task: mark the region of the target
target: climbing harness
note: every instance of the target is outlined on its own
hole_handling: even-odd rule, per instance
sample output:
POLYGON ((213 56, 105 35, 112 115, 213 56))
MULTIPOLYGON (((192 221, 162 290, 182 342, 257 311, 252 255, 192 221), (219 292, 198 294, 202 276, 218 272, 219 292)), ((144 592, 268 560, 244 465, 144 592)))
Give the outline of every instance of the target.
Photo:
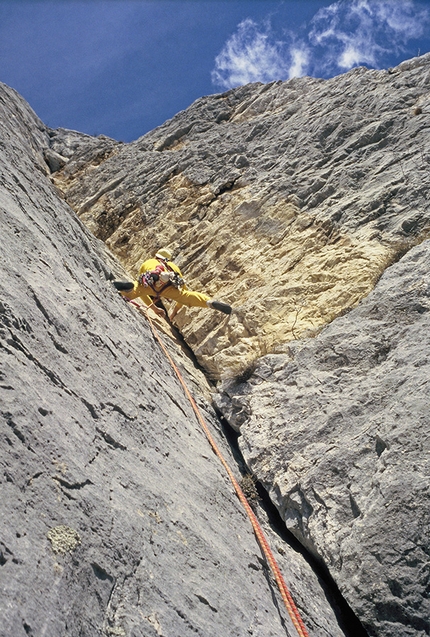
POLYGON ((184 286, 185 282, 178 272, 177 272, 168 264, 168 260, 163 258, 159 258, 159 265, 153 270, 145 272, 138 277, 138 282, 145 287, 150 287, 153 291, 157 300, 159 300, 162 292, 168 287, 173 285, 175 288, 179 289, 184 286))
POLYGON ((148 321, 154 337, 157 340, 170 363, 180 383, 214 452, 218 457, 225 469, 229 477, 239 499, 243 505, 253 528, 254 533, 257 539, 275 578, 279 590, 290 618, 299 636, 300 637, 310 637, 308 632, 286 584, 272 551, 266 539, 260 524, 238 482, 216 443, 193 397, 190 392, 180 371, 167 349, 162 339, 158 333, 150 317, 140 304, 133 301, 127 301, 135 306, 144 314, 148 321))

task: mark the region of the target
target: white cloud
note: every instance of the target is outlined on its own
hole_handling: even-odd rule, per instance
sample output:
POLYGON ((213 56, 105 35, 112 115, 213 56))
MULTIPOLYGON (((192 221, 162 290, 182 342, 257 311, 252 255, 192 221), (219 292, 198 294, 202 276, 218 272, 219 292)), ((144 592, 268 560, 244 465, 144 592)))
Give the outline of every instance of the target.
POLYGON ((382 23, 386 23, 387 27, 393 31, 398 37, 402 37, 404 42, 410 39, 421 36, 428 25, 429 15, 428 9, 418 8, 412 0, 403 0, 395 2, 383 2, 376 7, 377 14, 379 19, 382 23))
POLYGON ((429 10, 420 7, 412 0, 350 0, 346 2, 339 0, 328 7, 319 10, 312 20, 308 38, 314 47, 323 47, 323 54, 319 56, 320 62, 315 62, 315 67, 324 73, 336 72, 336 69, 345 70, 360 64, 378 67, 387 54, 401 52, 408 41, 423 34, 425 26, 429 21, 429 10))
POLYGON ((337 62, 338 67, 346 70, 351 68, 360 64, 367 64, 371 66, 375 66, 376 60, 373 49, 363 49, 360 47, 360 43, 352 41, 352 42, 345 44, 344 48, 337 62))
POLYGON ((285 29, 281 37, 277 37, 268 19, 262 26, 248 18, 239 24, 236 32, 228 40, 216 58, 212 78, 214 84, 223 88, 230 88, 252 82, 265 82, 302 76, 306 74, 327 77, 361 64, 376 68, 382 67, 390 54, 405 53, 408 42, 421 36, 430 25, 430 10, 414 0, 338 0, 330 5, 319 10, 309 24, 302 27, 302 36, 285 29))
POLYGON ((288 67, 283 50, 284 42, 275 40, 268 26, 261 28, 252 20, 248 18, 239 24, 237 32, 227 41, 222 50, 215 60, 215 67, 211 74, 213 83, 224 88, 230 88, 252 82, 268 82, 273 80, 286 79, 288 75, 288 67))
POLYGON ((306 74, 308 68, 309 62, 309 49, 303 44, 299 47, 295 46, 291 46, 289 52, 291 59, 291 63, 289 68, 288 77, 290 79, 294 77, 301 77, 306 74))

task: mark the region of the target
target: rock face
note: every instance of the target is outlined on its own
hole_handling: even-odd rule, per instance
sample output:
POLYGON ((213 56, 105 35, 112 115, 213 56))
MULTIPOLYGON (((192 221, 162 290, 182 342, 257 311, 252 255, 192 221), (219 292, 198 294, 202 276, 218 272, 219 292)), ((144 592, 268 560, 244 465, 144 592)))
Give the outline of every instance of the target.
MULTIPOLYGON (((367 296, 386 267, 409 247, 429 234, 430 149, 428 139, 430 53, 385 72, 359 68, 327 81, 309 78, 245 86, 220 95, 202 98, 159 128, 131 144, 115 144, 108 139, 81 148, 53 179, 88 227, 109 246, 134 276, 142 260, 164 243, 176 253, 190 286, 231 302, 238 310, 229 320, 200 311, 178 315, 178 325, 203 366, 217 379, 237 373, 258 355, 272 351, 278 345, 315 332, 367 296)), ((57 151, 68 145, 57 135, 57 151)))
MULTIPOLYGON (((15 92, 0 85, 0 166, 2 177, 0 196, 2 239, 0 322, 1 394, 0 636, 91 637, 106 635, 133 637, 208 635, 294 636, 294 628, 282 605, 248 521, 217 458, 213 454, 177 379, 155 340, 145 319, 119 297, 108 279, 125 274, 101 242, 89 233, 65 202, 59 198, 47 175, 52 159, 50 140, 56 139, 15 92)), ((311 635, 342 637, 343 633, 318 579, 304 558, 277 536, 261 518, 311 635)), ((203 397, 211 395, 205 379, 173 343, 174 354, 225 456, 235 466, 214 411, 203 397)), ((100 143, 81 135, 62 131, 61 136, 78 145, 100 143)), ((52 151, 67 160, 64 148, 52 151)))
POLYGON ((428 578, 430 464, 429 460, 430 304, 430 242, 426 241, 388 269, 375 289, 355 310, 335 321, 314 339, 291 344, 289 355, 269 355, 260 360, 254 373, 247 383, 226 385, 219 406, 232 425, 241 431, 241 447, 249 467, 263 482, 289 528, 310 551, 324 560, 342 591, 372 635, 382 636, 428 635, 430 611, 427 594, 428 578))
MULTIPOLYGON (((159 128, 129 145, 61 129, 49 131, 12 89, 0 87, 2 258, 1 333, 2 497, 0 573, 4 637, 12 635, 143 635, 294 635, 294 628, 282 608, 248 523, 145 319, 117 296, 109 280, 114 276, 135 275, 142 259, 164 244, 176 251, 190 286, 232 303, 236 311, 228 318, 209 310, 179 311, 176 324, 208 375, 218 381, 216 407, 239 433, 239 446, 255 479, 266 488, 281 517, 282 523, 328 571, 365 629, 340 622, 327 600, 330 592, 301 556, 256 506, 311 636, 423 637, 428 634, 428 486, 429 270, 430 54, 387 71, 355 70, 326 82, 309 78, 265 85, 257 84, 203 98, 159 128), (121 266, 99 239, 121 260, 121 266)), ((213 388, 172 340, 170 344, 226 456, 234 462, 211 404, 213 388)))

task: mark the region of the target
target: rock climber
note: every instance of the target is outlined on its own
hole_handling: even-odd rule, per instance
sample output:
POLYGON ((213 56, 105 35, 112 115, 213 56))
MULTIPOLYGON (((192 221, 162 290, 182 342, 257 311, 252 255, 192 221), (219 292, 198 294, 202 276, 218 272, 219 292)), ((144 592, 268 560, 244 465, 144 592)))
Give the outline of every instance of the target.
POLYGON ((232 310, 230 305, 211 298, 205 294, 188 290, 179 267, 172 260, 172 253, 166 248, 162 248, 156 253, 154 258, 147 259, 140 267, 138 280, 133 282, 113 281, 114 286, 127 300, 132 300, 138 297, 159 315, 165 315, 164 310, 157 306, 158 301, 163 298, 177 302, 177 305, 169 318, 173 319, 180 306, 197 307, 208 307, 230 315, 232 310))

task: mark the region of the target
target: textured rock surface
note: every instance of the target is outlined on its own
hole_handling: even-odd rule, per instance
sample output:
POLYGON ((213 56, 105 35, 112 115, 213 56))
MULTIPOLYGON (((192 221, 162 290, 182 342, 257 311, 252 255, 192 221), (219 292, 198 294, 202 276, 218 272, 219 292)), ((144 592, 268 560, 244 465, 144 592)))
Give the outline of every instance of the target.
POLYGON ((372 635, 404 637, 429 635, 430 607, 428 601, 430 517, 429 404, 430 362, 430 242, 426 241, 388 269, 374 291, 355 309, 326 328, 315 339, 291 344, 289 355, 270 355, 260 360, 254 374, 246 384, 226 386, 218 405, 233 425, 241 430, 240 445, 250 468, 264 483, 288 527, 313 553, 322 557, 342 591, 372 635))
MULTIPOLYGON (((344 75, 327 81, 304 78, 264 85, 253 84, 219 95, 202 98, 159 128, 131 144, 123 145, 104 139, 72 154, 66 166, 54 175, 55 182, 91 230, 106 242, 133 275, 144 258, 161 244, 169 244, 178 255, 190 285, 231 302, 239 311, 228 320, 209 312, 195 311, 191 322, 180 313, 177 321, 201 363, 217 378, 243 367, 258 354, 270 352, 277 345, 316 331, 368 295, 386 266, 409 244, 428 236, 429 223, 429 172, 430 53, 385 72, 357 68, 344 75)), ((64 143, 57 134, 57 151, 64 143)))
MULTIPOLYGON (((202 364, 216 378, 242 372, 241 380, 225 382, 216 404, 240 432, 240 446, 255 476, 266 486, 286 525, 328 568, 370 635, 381 637, 422 637, 428 633, 428 468, 423 464, 428 453, 428 284, 430 55, 385 71, 356 70, 328 81, 309 79, 245 87, 203 99, 131 145, 64 130, 48 131, 14 92, 3 86, 0 95, 1 210, 3 251, 1 285, 2 498, 0 575, 7 635, 137 635, 291 634, 291 626, 281 617, 249 526, 143 319, 114 294, 108 278, 122 269, 72 214, 69 203, 89 228, 111 248, 133 275, 144 256, 163 243, 176 250, 190 285, 232 302, 238 311, 228 319, 212 311, 179 312, 177 323, 202 364), (259 353, 276 352, 249 366, 259 353)), ((342 635, 314 574, 269 528, 284 571, 312 635, 342 635)), ((204 379, 183 356, 182 365, 225 451, 204 379)))
MULTIPOLYGON (((51 141, 54 137, 15 92, 0 85, 0 205, 2 240, 0 287, 0 492, 0 636, 91 637, 110 635, 133 637, 215 635, 291 636, 295 634, 264 563, 249 524, 218 460, 213 454, 182 391, 144 318, 118 296, 109 281, 110 274, 122 275, 121 268, 56 193, 46 173, 53 160, 51 141)), ((270 540, 312 636, 343 637, 320 583, 303 558, 276 536, 266 524, 270 540)), ((176 347, 175 355, 226 456, 231 458, 214 413, 203 397, 210 394, 205 380, 176 347)), ((77 133, 59 132, 74 143, 100 144, 77 133)), ((59 146, 53 152, 67 161, 67 153, 59 146)))

